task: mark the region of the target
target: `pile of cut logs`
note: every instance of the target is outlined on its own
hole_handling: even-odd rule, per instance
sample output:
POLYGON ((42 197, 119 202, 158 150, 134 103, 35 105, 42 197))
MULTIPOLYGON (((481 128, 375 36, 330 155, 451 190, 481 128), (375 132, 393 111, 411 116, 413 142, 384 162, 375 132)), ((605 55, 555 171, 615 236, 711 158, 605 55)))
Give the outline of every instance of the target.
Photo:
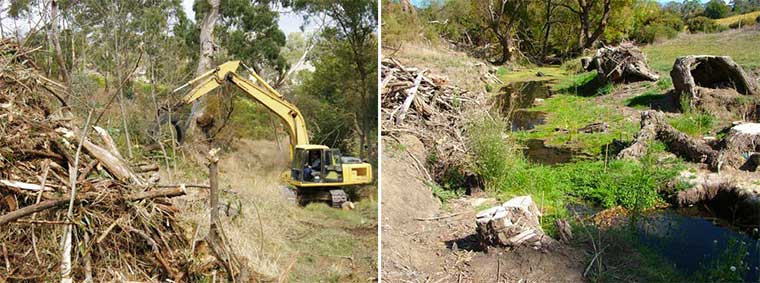
POLYGON ((158 166, 152 163, 130 164, 121 155, 108 132, 92 123, 97 113, 90 115, 83 124, 77 123, 65 106, 63 86, 39 74, 28 55, 30 51, 4 40, 0 47, 0 99, 0 264, 0 281, 70 282, 75 281, 161 281, 168 279, 180 282, 204 270, 194 265, 188 253, 190 241, 174 216, 178 211, 168 198, 185 195, 185 186, 158 186, 158 166))
MULTIPOLYGON (((480 108, 480 101, 486 101, 477 94, 457 87, 446 84, 446 80, 429 72, 425 69, 403 66, 398 60, 391 58, 382 59, 381 82, 382 98, 381 111, 383 134, 389 136, 397 136, 403 134, 410 134, 415 136, 424 143, 429 154, 437 157, 432 163, 432 178, 437 179, 449 170, 462 170, 467 159, 465 154, 469 151, 464 134, 464 118, 469 112, 480 108)), ((472 70, 478 72, 477 67, 472 70)))

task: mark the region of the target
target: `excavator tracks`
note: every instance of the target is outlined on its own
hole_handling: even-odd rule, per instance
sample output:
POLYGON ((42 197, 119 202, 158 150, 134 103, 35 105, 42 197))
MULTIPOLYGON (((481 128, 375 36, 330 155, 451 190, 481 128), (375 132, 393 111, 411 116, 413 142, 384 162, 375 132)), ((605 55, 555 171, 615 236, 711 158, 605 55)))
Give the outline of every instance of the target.
POLYGON ((349 201, 349 196, 344 190, 340 189, 300 189, 302 190, 295 189, 296 197, 296 201, 299 205, 304 206, 308 205, 310 203, 319 202, 326 203, 335 208, 342 208, 343 204, 349 201))

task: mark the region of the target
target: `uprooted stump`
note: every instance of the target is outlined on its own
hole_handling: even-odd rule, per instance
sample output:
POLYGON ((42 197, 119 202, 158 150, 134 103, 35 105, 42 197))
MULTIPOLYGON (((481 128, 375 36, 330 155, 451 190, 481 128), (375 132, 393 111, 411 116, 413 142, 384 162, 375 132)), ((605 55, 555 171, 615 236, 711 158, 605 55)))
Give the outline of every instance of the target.
POLYGON ((641 81, 657 81, 660 76, 649 68, 645 57, 639 48, 631 43, 623 43, 618 46, 612 47, 605 47, 598 49, 592 58, 586 58, 582 59, 583 67, 588 71, 596 70, 599 78, 607 82, 619 83, 641 81))
POLYGON ((641 128, 631 145, 618 154, 618 158, 639 158, 645 155, 649 144, 656 140, 661 141, 667 145, 667 150, 689 161, 707 164, 711 170, 718 170, 726 168, 745 170, 754 170, 751 156, 756 152, 760 151, 760 124, 752 123, 741 124, 733 127, 724 139, 716 143, 715 149, 704 140, 691 137, 679 131, 668 124, 663 113, 655 111, 646 111, 641 114, 641 128))
POLYGON ((687 94, 690 98, 699 99, 701 93, 700 88, 718 89, 729 88, 734 89, 739 93, 746 95, 751 95, 757 93, 757 87, 752 78, 747 75, 741 67, 728 56, 691 55, 677 58, 670 73, 674 87, 677 93, 687 94))
POLYGON ((539 222, 540 212, 530 196, 520 196, 509 200, 502 205, 498 206, 479 212, 476 216, 476 230, 484 246, 510 247, 525 246, 530 246, 534 248, 543 248, 547 247, 555 241, 545 234, 539 222))

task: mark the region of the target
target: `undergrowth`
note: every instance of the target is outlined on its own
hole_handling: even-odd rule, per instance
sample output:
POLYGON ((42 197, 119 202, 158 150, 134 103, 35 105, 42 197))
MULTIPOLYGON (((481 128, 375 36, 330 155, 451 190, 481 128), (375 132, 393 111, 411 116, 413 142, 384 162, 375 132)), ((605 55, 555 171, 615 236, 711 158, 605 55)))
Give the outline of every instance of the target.
POLYGON ((519 140, 524 141, 531 139, 540 139, 545 140, 547 146, 552 146, 572 149, 582 154, 593 156, 601 156, 607 149, 607 145, 616 140, 623 140, 630 139, 639 129, 638 123, 625 119, 624 115, 612 107, 600 105, 591 99, 574 95, 558 94, 546 99, 538 106, 531 108, 531 111, 547 112, 546 123, 535 127, 532 131, 519 131, 511 133, 519 140), (579 129, 596 122, 606 122, 609 126, 608 131, 601 133, 587 133, 579 132, 579 129), (562 128, 567 131, 557 131, 562 128))
MULTIPOLYGON (((500 199, 508 199, 515 196, 529 194, 547 217, 565 216, 567 212, 565 206, 568 201, 588 201, 607 208, 619 206, 638 211, 650 208, 663 201, 658 191, 667 182, 673 179, 683 167, 683 163, 676 159, 656 159, 656 147, 640 161, 620 160, 596 160, 582 161, 555 166, 538 165, 528 162, 517 143, 501 134, 506 127, 506 122, 488 117, 475 120, 469 127, 468 135, 473 153, 475 170, 483 179, 488 190, 498 195, 500 199)), ((553 227, 553 223, 546 223, 547 228, 553 227)))
POLYGON ((682 115, 669 119, 669 124, 678 130, 692 136, 704 135, 711 132, 716 123, 716 118, 712 115, 703 111, 694 109, 691 105, 689 100, 681 98, 680 104, 682 111, 682 115))

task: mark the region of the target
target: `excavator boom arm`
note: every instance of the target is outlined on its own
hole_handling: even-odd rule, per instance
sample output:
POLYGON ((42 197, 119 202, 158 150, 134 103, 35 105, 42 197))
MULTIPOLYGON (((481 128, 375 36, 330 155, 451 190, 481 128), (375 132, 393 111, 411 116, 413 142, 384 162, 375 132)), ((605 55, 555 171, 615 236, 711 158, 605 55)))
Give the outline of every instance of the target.
POLYGON ((287 101, 261 78, 255 72, 251 71, 251 75, 256 82, 246 79, 236 73, 236 71, 241 61, 231 61, 221 65, 215 69, 200 76, 192 80, 180 88, 200 82, 181 100, 185 103, 191 103, 221 86, 226 82, 230 82, 237 87, 251 98, 260 103, 281 119, 288 128, 290 136, 291 154, 291 158, 296 145, 308 144, 309 140, 304 118, 296 106, 287 101))

